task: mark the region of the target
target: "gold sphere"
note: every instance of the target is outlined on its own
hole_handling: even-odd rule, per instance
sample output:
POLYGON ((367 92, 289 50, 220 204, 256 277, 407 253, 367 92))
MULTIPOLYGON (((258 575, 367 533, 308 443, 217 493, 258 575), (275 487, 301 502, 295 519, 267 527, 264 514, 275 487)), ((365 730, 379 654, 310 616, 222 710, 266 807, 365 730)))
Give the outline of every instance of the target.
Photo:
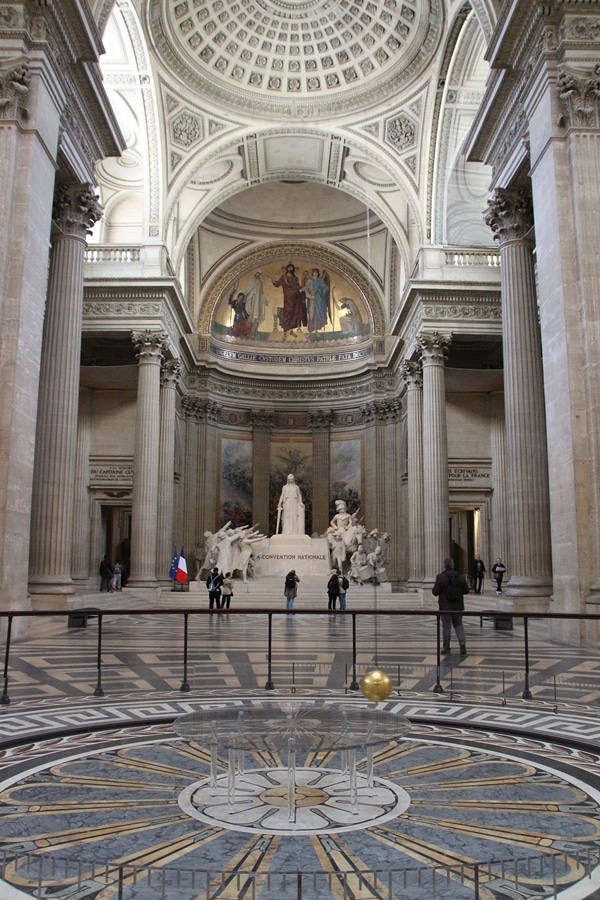
POLYGON ((367 673, 363 678, 361 682, 361 691, 366 698, 376 703, 384 700, 388 698, 392 690, 392 682, 389 676, 385 673, 376 669, 367 673))

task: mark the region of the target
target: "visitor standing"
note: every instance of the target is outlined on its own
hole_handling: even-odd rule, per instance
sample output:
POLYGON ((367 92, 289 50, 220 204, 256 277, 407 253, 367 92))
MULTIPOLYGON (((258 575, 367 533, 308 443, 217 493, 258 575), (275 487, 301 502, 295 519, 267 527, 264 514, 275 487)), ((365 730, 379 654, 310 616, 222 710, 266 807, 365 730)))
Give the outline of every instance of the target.
POLYGON ((224 577, 221 589, 222 594, 221 601, 221 608, 229 610, 231 598, 233 595, 233 580, 231 576, 231 572, 227 572, 224 577))
POLYGON ((293 568, 286 576, 284 586, 284 595, 286 599, 286 608, 289 614, 291 613, 297 593, 297 584, 301 581, 293 568))
POLYGON ((99 566, 99 572, 101 581, 100 588, 100 592, 112 592, 112 588, 113 568, 109 560, 107 555, 105 555, 99 566))
POLYGON ((339 606, 340 610, 346 610, 346 593, 349 587, 349 581, 347 577, 341 573, 339 569, 337 571, 339 587, 339 606))
POLYGON ((499 556, 496 561, 492 567, 492 574, 496 582, 496 591, 497 595, 502 593, 502 583, 504 575, 506 571, 506 566, 502 562, 501 558, 499 556))
POLYGON ((441 617, 443 643, 442 654, 450 654, 451 627, 453 626, 459 643, 460 655, 466 655, 466 644, 464 627, 461 613, 464 609, 464 595, 469 594, 469 587, 465 577, 455 572, 452 558, 445 558, 444 563, 444 570, 437 575, 432 592, 438 599, 439 610, 444 612, 441 617))
POLYGON ((122 587, 122 578, 123 568, 120 562, 121 561, 117 561, 113 568, 113 573, 112 584, 113 590, 117 591, 121 591, 122 587))
POLYGON ((484 575, 486 571, 484 563, 478 553, 471 564, 471 576, 473 580, 474 592, 476 594, 481 594, 483 586, 484 575))
POLYGON ((331 576, 327 584, 328 604, 329 613, 332 615, 336 608, 336 603, 340 593, 340 585, 338 576, 335 571, 331 576))

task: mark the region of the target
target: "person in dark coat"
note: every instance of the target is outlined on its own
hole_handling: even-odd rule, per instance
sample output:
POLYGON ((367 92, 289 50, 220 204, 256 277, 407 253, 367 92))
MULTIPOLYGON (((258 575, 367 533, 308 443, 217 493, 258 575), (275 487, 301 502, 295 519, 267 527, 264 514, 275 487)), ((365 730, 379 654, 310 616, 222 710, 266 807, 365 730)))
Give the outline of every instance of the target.
POLYGON ((486 571, 484 563, 479 554, 477 554, 474 559, 471 565, 471 571, 470 573, 473 580, 474 592, 476 594, 481 594, 483 585, 484 576, 486 571))
POLYGON ((340 594, 340 587, 338 575, 334 572, 331 576, 327 584, 328 602, 328 608, 331 615, 336 610, 336 604, 340 594))
POLYGON ((452 626, 454 629, 459 643, 461 655, 466 655, 466 644, 464 627, 461 613, 464 609, 464 595, 469 594, 469 587, 465 577, 455 572, 452 558, 445 558, 444 563, 444 571, 438 574, 431 593, 438 597, 439 610, 445 613, 441 616, 443 643, 442 654, 450 654, 450 643, 452 626))

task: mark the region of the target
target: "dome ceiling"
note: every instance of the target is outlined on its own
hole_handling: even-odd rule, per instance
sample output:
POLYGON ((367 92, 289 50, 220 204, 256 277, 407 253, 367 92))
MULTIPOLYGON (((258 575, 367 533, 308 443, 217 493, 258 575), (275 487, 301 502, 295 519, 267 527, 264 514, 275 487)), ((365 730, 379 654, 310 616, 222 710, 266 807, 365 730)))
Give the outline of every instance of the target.
POLYGON ((293 113, 295 104, 314 107, 313 114, 355 111, 379 101, 394 88, 399 89, 419 75, 437 48, 443 21, 442 4, 437 0, 336 0, 167 0, 154 6, 150 27, 163 61, 193 88, 232 109, 274 113, 280 104, 293 113))

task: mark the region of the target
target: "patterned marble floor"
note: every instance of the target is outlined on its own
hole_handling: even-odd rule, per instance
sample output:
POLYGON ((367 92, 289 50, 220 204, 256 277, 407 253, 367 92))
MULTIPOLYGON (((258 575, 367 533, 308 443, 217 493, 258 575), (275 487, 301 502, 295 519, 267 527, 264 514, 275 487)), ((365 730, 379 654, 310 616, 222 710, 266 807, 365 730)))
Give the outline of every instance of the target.
POLYGON ((103 616, 102 695, 98 697, 97 628, 93 620, 83 629, 38 623, 31 638, 13 646, 7 687, 10 703, 0 707, 0 900, 36 897, 87 900, 187 900, 193 897, 327 900, 331 898, 493 898, 600 897, 600 719, 600 655, 555 644, 539 634, 530 638, 530 699, 524 699, 523 630, 496 631, 491 622, 467 618, 468 655, 444 657, 437 672, 435 621, 425 616, 360 618, 357 624, 357 672, 353 672, 350 617, 303 614, 273 617, 272 691, 264 691, 268 673, 265 617, 243 614, 189 617, 188 690, 182 692, 183 618, 130 613, 103 616), (297 761, 295 799, 304 827, 295 831, 284 824, 288 785, 284 753, 248 754, 238 780, 233 815, 227 805, 228 754, 220 749, 216 793, 210 792, 210 747, 183 741, 172 727, 178 716, 206 708, 235 709, 269 700, 375 708, 363 695, 347 688, 376 664, 393 678, 394 692, 378 708, 406 717, 412 725, 407 736, 376 748, 374 783, 369 789, 365 754, 358 761, 358 813, 349 808, 343 758, 336 752, 306 752, 297 761))

